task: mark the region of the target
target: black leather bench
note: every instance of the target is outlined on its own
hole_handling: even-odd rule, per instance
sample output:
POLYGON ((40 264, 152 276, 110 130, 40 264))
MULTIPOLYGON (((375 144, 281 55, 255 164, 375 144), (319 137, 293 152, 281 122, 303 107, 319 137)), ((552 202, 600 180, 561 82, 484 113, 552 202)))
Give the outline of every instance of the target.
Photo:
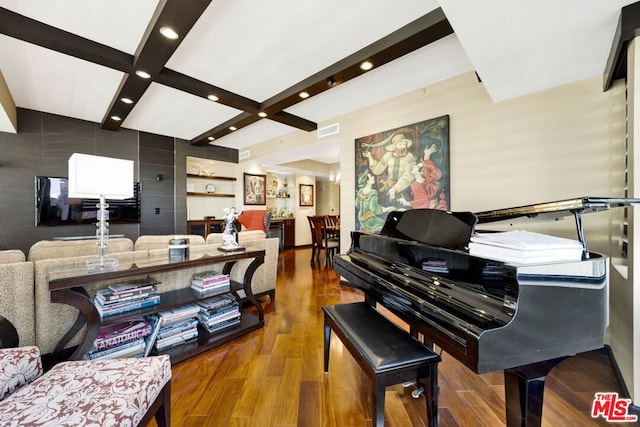
POLYGON ((437 382, 437 366, 441 357, 423 345, 408 333, 394 324, 366 302, 357 302, 323 307, 324 315, 324 372, 328 374, 331 330, 337 335, 371 380, 372 384, 373 411, 375 418, 375 426, 384 427, 384 411, 385 389, 388 385, 428 378, 428 385, 425 389, 427 421, 429 426, 435 427, 438 423, 437 382))

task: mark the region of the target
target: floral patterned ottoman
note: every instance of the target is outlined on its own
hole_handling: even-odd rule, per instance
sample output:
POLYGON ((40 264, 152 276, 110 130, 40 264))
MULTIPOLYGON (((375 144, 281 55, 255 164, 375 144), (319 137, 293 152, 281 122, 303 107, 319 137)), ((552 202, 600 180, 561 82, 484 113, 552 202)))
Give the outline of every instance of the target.
POLYGON ((0 399, 4 398, 0 403, 0 426, 135 426, 148 423, 154 415, 160 426, 170 426, 170 392, 171 364, 168 356, 94 361, 72 361, 59 363, 43 375, 39 354, 37 347, 23 347, 10 349, 0 349, 0 399))

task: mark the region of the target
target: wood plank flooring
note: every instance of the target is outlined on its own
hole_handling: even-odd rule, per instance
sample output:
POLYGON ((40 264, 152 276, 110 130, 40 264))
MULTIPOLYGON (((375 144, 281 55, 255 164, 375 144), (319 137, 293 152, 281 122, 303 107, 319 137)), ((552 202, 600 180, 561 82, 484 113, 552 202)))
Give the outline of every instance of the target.
MULTIPOLYGON (((325 305, 363 300, 359 291, 339 286, 339 278, 331 268, 310 265, 310 248, 284 250, 279 256, 278 275, 275 301, 263 298, 267 326, 240 339, 174 366, 172 382, 172 425, 176 426, 335 427, 372 425, 370 382, 338 339, 332 339, 330 372, 326 376, 323 372, 323 352, 322 347, 323 319, 321 307, 325 305)), ((594 392, 618 391, 613 372, 606 357, 595 352, 576 356, 564 361, 555 368, 547 378, 543 414, 543 427, 615 425, 589 416, 594 392)), ((444 353, 439 368, 439 413, 441 426, 505 426, 504 392, 502 372, 477 375, 444 353)), ((425 398, 413 399, 409 390, 397 385, 386 389, 385 426, 425 426, 425 398)))

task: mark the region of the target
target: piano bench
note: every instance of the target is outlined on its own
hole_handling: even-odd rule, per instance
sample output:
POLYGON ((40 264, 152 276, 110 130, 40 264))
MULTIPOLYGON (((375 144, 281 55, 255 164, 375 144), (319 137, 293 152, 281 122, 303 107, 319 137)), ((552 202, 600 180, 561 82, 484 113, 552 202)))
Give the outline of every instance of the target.
POLYGON ((358 302, 323 307, 324 315, 324 372, 328 374, 331 330, 337 335, 370 379, 372 383, 373 412, 375 417, 375 426, 384 427, 384 410, 385 390, 386 386, 419 379, 430 379, 425 388, 427 425, 433 427, 438 425, 438 405, 437 366, 441 359, 439 355, 424 346, 407 332, 394 324, 366 302, 358 302))

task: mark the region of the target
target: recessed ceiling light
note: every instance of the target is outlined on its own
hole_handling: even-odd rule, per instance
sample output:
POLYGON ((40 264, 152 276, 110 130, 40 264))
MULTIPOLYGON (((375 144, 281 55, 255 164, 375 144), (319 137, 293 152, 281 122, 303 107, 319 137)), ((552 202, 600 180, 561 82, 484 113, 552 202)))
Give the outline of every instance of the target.
POLYGON ((178 39, 179 36, 176 31, 169 27, 164 26, 159 29, 159 32, 165 37, 172 40, 178 39))
POLYGON ((133 102, 134 101, 129 98, 124 97, 120 99, 121 101, 122 102, 126 104, 132 104, 133 102))
POLYGON ((211 136, 210 137, 209 135, 208 140, 211 141, 215 140, 215 137, 211 136))
POLYGON ((258 115, 263 118, 266 117, 267 117, 267 113, 263 112, 259 112, 258 115))
POLYGON ((210 95, 208 95, 207 98, 212 101, 216 102, 220 99, 218 97, 212 94, 210 95))
POLYGON ((121 118, 118 116, 114 116, 116 115, 109 117, 114 121, 121 121, 121 118))
POLYGON ((234 131, 238 129, 234 126, 232 126, 228 128, 232 131, 234 131))
POLYGON ((149 73, 142 70, 139 70, 135 72, 137 76, 145 79, 149 79, 151 76, 149 73))
POLYGON ((364 71, 367 71, 373 68, 373 64, 369 61, 365 61, 360 64, 360 68, 364 71))
POLYGON ((306 99, 307 98, 310 96, 308 92, 307 92, 304 91, 299 93, 300 98, 306 99))

